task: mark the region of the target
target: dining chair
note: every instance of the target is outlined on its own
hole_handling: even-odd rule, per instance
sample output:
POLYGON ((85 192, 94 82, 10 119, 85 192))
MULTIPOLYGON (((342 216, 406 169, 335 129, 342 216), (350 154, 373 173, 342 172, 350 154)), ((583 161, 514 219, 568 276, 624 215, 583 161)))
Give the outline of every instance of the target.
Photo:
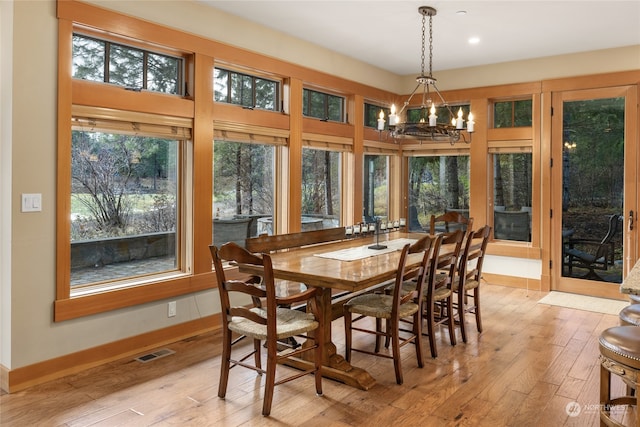
POLYGON ((320 288, 311 288, 298 294, 281 297, 276 296, 271 258, 268 254, 254 255, 231 241, 218 248, 214 245, 209 246, 214 265, 221 305, 221 313, 223 317, 223 348, 218 396, 225 398, 230 369, 236 365, 257 371, 259 375, 266 374, 262 414, 266 416, 270 414, 273 397, 274 387, 310 373, 314 373, 316 393, 322 395, 321 361, 323 352, 322 339, 324 327, 318 304, 320 288), (313 351, 314 363, 313 368, 305 371, 300 371, 275 381, 276 365, 286 359, 313 351), (263 270, 262 276, 249 276, 246 280, 227 279, 223 261, 239 264, 260 266, 263 270), (293 337, 303 338, 313 345, 304 345, 296 349, 291 349, 278 353, 278 341, 293 337), (239 358, 232 358, 232 347, 247 337, 253 339, 253 350, 239 358), (261 358, 261 341, 266 341, 267 357, 266 370, 262 369, 261 358), (237 301, 242 295, 253 302, 248 306, 231 306, 231 301, 237 301), (307 312, 282 307, 293 306, 298 303, 306 303, 307 312), (253 354, 254 364, 246 362, 253 354), (318 340, 308 333, 313 331, 318 340))
POLYGON ((436 326, 443 324, 447 325, 451 345, 456 346, 455 323, 453 305, 453 284, 455 279, 465 233, 461 229, 448 233, 441 233, 442 243, 438 253, 433 255, 436 260, 431 267, 428 284, 425 288, 425 300, 423 304, 423 319, 426 320, 431 354, 433 358, 437 358, 437 350, 435 332, 436 326))
POLYGON ((470 313, 475 314, 476 325, 478 333, 482 333, 482 327, 480 309, 480 282, 482 274, 483 262, 487 246, 491 233, 491 228, 488 224, 479 229, 470 233, 467 237, 465 243, 460 259, 458 269, 458 273, 453 284, 453 292, 457 297, 454 306, 458 314, 458 322, 460 326, 462 341, 467 342, 465 319, 465 313, 470 313), (467 302, 472 296, 473 304, 468 306, 467 302))
POLYGON ((430 222, 430 226, 429 230, 430 234, 436 234, 437 228, 436 230, 437 224, 443 223, 438 230, 442 232, 450 232, 459 229, 466 231, 471 231, 473 224, 473 218, 465 216, 462 212, 455 210, 447 210, 444 214, 437 216, 431 214, 430 222))
POLYGON ((422 291, 425 277, 424 272, 429 261, 433 243, 440 241, 440 237, 425 236, 413 245, 407 244, 402 249, 394 283, 394 290, 391 294, 383 293, 375 293, 362 295, 352 298, 343 305, 345 333, 345 358, 347 362, 351 362, 351 352, 355 351, 375 356, 393 359, 397 385, 403 383, 401 364, 400 348, 414 342, 418 367, 422 368, 424 364, 421 346, 421 323, 422 291), (352 331, 356 331, 375 335, 375 346, 373 351, 362 348, 353 348, 352 343, 352 331), (418 269, 409 271, 406 267, 407 258, 409 254, 423 252, 422 261, 418 269), (408 292, 403 292, 403 282, 407 279, 407 275, 419 277, 412 290, 408 292), (391 342, 392 354, 380 353, 380 342, 383 336, 391 342), (355 322, 375 317, 375 329, 364 326, 354 326, 355 322), (411 330, 400 328, 400 319, 412 317, 412 326, 411 330), (386 320, 386 329, 382 330, 382 319, 386 320))

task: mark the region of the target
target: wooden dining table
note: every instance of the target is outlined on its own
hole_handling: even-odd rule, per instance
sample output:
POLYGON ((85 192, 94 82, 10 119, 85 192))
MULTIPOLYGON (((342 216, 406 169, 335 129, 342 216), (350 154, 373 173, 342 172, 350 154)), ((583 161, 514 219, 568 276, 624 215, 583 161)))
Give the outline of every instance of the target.
MULTIPOLYGON (((347 261, 333 258, 326 254, 351 248, 374 245, 378 239, 380 244, 393 244, 396 239, 406 239, 417 240, 424 237, 424 233, 407 233, 400 230, 382 234, 377 238, 372 236, 362 237, 297 248, 271 254, 274 278, 304 283, 308 286, 317 287, 323 290, 319 304, 324 322, 323 376, 337 380, 349 385, 365 390, 370 389, 375 383, 375 379, 365 370, 352 365, 337 353, 336 346, 332 339, 331 323, 333 319, 332 312, 332 294, 334 290, 357 292, 395 278, 401 250, 386 252, 382 250, 364 258, 347 261)), ((408 255, 407 269, 418 267, 422 259, 422 253, 408 255)), ((307 359, 297 359, 287 364, 302 369, 308 369, 312 362, 307 359)), ((251 266, 239 265, 240 272, 260 274, 260 271, 251 266)))

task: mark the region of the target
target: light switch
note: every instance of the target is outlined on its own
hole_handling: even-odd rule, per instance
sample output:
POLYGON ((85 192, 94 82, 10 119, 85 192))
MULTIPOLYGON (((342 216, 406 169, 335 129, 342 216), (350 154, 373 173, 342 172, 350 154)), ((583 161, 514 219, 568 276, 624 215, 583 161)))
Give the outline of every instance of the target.
POLYGON ((42 211, 42 195, 39 193, 28 194, 24 193, 22 195, 22 203, 21 208, 22 206, 21 212, 38 212, 42 211))

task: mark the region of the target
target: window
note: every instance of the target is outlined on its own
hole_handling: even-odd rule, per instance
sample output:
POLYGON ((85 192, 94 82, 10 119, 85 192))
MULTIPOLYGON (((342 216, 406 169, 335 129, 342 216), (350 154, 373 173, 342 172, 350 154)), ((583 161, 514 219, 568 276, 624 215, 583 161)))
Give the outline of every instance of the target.
POLYGON ((385 155, 364 155, 364 189, 363 193, 364 211, 363 215, 365 223, 371 223, 375 217, 388 218, 389 192, 388 184, 389 156, 385 155))
POLYGON ((528 127, 532 126, 532 102, 531 98, 526 100, 515 100, 494 102, 494 128, 523 127, 528 127))
POLYGON ((219 68, 215 68, 214 73, 214 101, 238 105, 248 108, 255 108, 272 111, 279 111, 279 82, 259 77, 219 68))
POLYGON ((469 182, 470 172, 468 155, 444 155, 440 156, 409 157, 409 212, 408 225, 410 231, 420 231, 429 228, 429 222, 431 215, 439 215, 448 210, 461 210, 465 216, 469 217, 469 182))
POLYGON ((74 78, 92 81, 104 82, 126 87, 135 90, 146 90, 172 94, 182 95, 183 81, 183 58, 174 57, 137 48, 85 36, 78 34, 73 34, 73 53, 72 74, 74 78))
POLYGON ((79 129, 72 132, 71 162, 71 285, 72 289, 95 284, 134 278, 176 270, 179 264, 179 241, 178 228, 180 207, 179 190, 179 149, 181 142, 177 140, 79 129))
POLYGON ((303 89, 303 115, 307 117, 312 117, 327 121, 344 122, 344 98, 339 96, 329 94, 307 89, 303 89))
POLYGON ((218 246, 223 243, 231 241, 244 245, 244 239, 266 233, 273 234, 274 190, 275 145, 242 143, 230 141, 216 140, 214 144, 213 183, 213 242, 218 246))
POLYGON ((381 109, 384 113, 385 117, 385 127, 388 127, 388 118, 390 114, 390 108, 380 106, 371 104, 365 103, 364 108, 364 125, 367 127, 377 128, 377 123, 381 109))
MULTIPOLYGON (((462 108, 463 116, 467 118, 471 107, 468 103, 463 105, 451 105, 451 112, 446 106, 437 106, 435 112, 437 119, 437 123, 442 124, 451 124, 452 119, 456 118, 460 109, 462 108)), ((407 122, 412 123, 418 123, 422 120, 428 123, 430 112, 428 108, 413 108, 411 109, 407 109, 407 122)), ((465 121, 465 127, 466 125, 466 119, 465 121)))
POLYGON ((493 186, 494 212, 494 238, 498 239, 531 242, 532 172, 532 153, 494 153, 492 157, 494 182, 493 186))
POLYGON ((341 177, 340 173, 341 167, 341 152, 315 149, 304 147, 302 154, 302 231, 306 231, 318 229, 336 227, 340 225, 341 198, 341 177))

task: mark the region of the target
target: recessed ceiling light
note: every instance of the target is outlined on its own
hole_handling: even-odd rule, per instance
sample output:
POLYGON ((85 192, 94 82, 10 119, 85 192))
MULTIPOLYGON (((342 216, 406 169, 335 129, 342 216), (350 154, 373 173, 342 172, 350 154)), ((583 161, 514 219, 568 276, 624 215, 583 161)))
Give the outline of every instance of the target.
POLYGON ((466 15, 467 13, 467 11, 465 10, 460 10, 455 13, 458 15, 466 15))
POLYGON ((468 39, 468 43, 474 45, 474 44, 478 44, 480 42, 480 38, 478 37, 471 37, 468 39))

